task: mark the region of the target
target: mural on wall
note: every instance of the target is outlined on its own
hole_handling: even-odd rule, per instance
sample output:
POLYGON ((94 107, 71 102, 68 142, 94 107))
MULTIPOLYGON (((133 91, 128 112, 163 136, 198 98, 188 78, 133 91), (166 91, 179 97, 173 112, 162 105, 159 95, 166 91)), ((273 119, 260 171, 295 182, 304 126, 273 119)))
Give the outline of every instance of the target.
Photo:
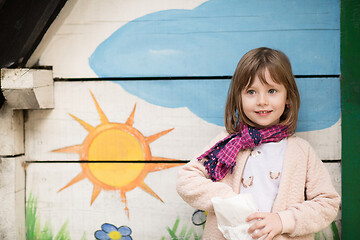
MULTIPOLYGON (((159 239, 167 233, 166 227, 172 225, 178 216, 183 224, 189 222, 193 209, 185 204, 176 192, 175 179, 179 166, 185 163, 181 161, 192 155, 191 142, 179 142, 179 136, 189 136, 196 131, 183 120, 193 121, 194 116, 186 109, 168 109, 165 113, 163 108, 156 107, 135 96, 130 96, 117 84, 110 82, 88 81, 90 82, 77 82, 55 83, 56 92, 55 96, 56 108, 48 111, 31 111, 27 123, 28 134, 27 147, 29 159, 39 159, 27 167, 26 188, 33 190, 39 200, 38 213, 45 222, 50 220, 54 234, 59 232, 62 225, 68 221, 67 228, 72 239, 81 239, 85 231, 87 239, 94 239, 93 234, 104 223, 109 223, 115 226, 127 226, 132 229, 132 239, 159 239), (140 161, 138 155, 143 150, 140 142, 131 147, 137 139, 115 128, 106 129, 102 120, 103 114, 112 126, 129 123, 131 127, 138 130, 144 138, 153 138, 159 133, 165 134, 148 144, 151 156, 140 161), (126 187, 126 207, 130 210, 124 215, 124 205, 121 201, 121 191, 126 187), (131 155, 121 159, 117 151, 123 151, 125 145, 132 150, 127 152, 131 155), (144 193, 142 182, 163 201, 161 201, 152 194, 144 193), (98 186, 101 194, 93 194, 98 186), (95 133, 95 129, 101 127, 103 131, 95 133), (119 188, 105 189, 105 186, 119 188), (102 149, 95 152, 97 146, 102 149), (127 142, 119 143, 120 139, 127 142), (137 106, 134 112, 134 102, 137 106), (119 138, 124 135, 129 138, 119 138)), ((194 226, 195 234, 200 234, 201 230, 194 226)), ((197 149, 196 144, 192 149, 197 149)))
MULTIPOLYGON (((180 230, 180 227, 179 229, 180 223, 180 218, 178 217, 171 228, 168 226, 166 229, 169 235, 168 237, 162 236, 161 240, 170 239, 168 238, 176 240, 174 239, 188 240, 192 239, 197 240, 201 240, 202 238, 202 231, 199 235, 194 229, 194 225, 193 227, 191 224, 189 228, 188 224, 183 224, 180 230)), ((203 225, 203 230, 205 225, 203 225)))
POLYGON ((132 231, 129 227, 125 226, 121 226, 117 228, 117 227, 113 225, 108 223, 104 223, 101 227, 101 230, 96 231, 94 235, 97 240, 132 240, 132 237, 130 236, 132 232, 132 231))
POLYGON ((162 202, 163 201, 144 181, 148 173, 159 171, 181 165, 177 163, 151 163, 151 161, 170 161, 174 159, 152 156, 149 144, 156 140, 174 129, 169 129, 146 137, 141 134, 141 132, 133 127, 136 104, 132 112, 125 123, 110 123, 106 116, 100 107, 92 92, 90 92, 101 120, 101 124, 95 127, 71 114, 70 115, 84 127, 89 133, 82 144, 67 147, 55 150, 52 152, 79 153, 81 161, 93 161, 97 163, 81 163, 82 171, 65 186, 59 190, 59 192, 68 187, 86 178, 90 180, 93 184, 93 189, 91 203, 93 203, 102 190, 109 190, 120 191, 122 201, 125 205, 125 212, 129 218, 129 211, 126 198, 126 192, 130 191, 137 187, 140 188, 162 202), (107 164, 101 161, 115 161, 107 164), (132 161, 132 163, 123 163, 127 161, 132 161))
MULTIPOLYGON (((40 218, 37 213, 38 207, 37 208, 38 200, 36 197, 32 195, 32 192, 30 192, 27 202, 26 207, 26 239, 29 240, 39 239, 48 240, 52 240, 54 237, 54 233, 52 229, 49 221, 46 222, 43 228, 41 228, 41 223, 40 218)), ((57 234, 55 235, 55 239, 70 239, 68 228, 68 221, 66 221, 61 227, 57 234)))
POLYGON ((197 226, 199 226, 205 224, 207 217, 207 212, 206 212, 202 210, 195 210, 195 211, 192 216, 192 223, 197 226))
MULTIPOLYGON (((146 15, 129 22, 120 28, 98 46, 89 59, 90 66, 99 77, 154 76, 215 76, 232 75, 241 56, 250 49, 261 46, 267 46, 283 50, 289 57, 293 66, 294 73, 299 75, 339 75, 339 6, 335 2, 323 1, 312 1, 300 2, 278 1, 267 2, 259 1, 219 0, 210 0, 191 10, 166 10, 146 15), (312 10, 321 7, 321 13, 315 15, 312 10), (313 29, 310 34, 306 29, 313 29)), ((213 124, 223 126, 223 114, 229 81, 204 80, 200 81, 179 81, 142 82, 122 81, 116 82, 130 93, 140 97, 151 103, 166 107, 187 107, 198 116, 213 124)), ((337 77, 322 79, 310 79, 298 78, 297 82, 301 92, 302 102, 299 115, 298 132, 318 130, 332 127, 340 119, 340 85, 337 77), (324 91, 317 91, 320 87, 324 91)))
POLYGON ((269 1, 257 0, 253 1, 239 0, 209 0, 191 10, 179 9, 172 9, 154 12, 127 22, 99 45, 89 59, 89 64, 98 76, 105 77, 134 76, 215 76, 232 75, 239 59, 246 51, 259 46, 267 46, 282 49, 289 57, 293 66, 295 74, 310 74, 314 75, 333 74, 339 74, 340 70, 339 60, 339 1, 323 0, 314 1, 308 0, 299 2, 295 1, 290 2, 285 0, 269 1))
MULTIPOLYGON (((285 52, 291 60, 301 96, 301 106, 297 132, 318 144, 314 146, 323 160, 340 159, 340 137, 339 30, 339 1, 322 0, 299 2, 280 0, 275 1, 215 0, 164 1, 152 0, 96 1, 76 0, 72 10, 39 59, 39 65, 53 65, 55 81, 55 109, 47 111, 30 110, 26 123, 26 158, 38 162, 30 164, 27 170, 27 189, 33 189, 39 200, 37 210, 42 219, 50 219, 55 233, 68 234, 73 239, 150 239, 167 239, 171 238, 200 239, 206 216, 205 212, 192 209, 178 196, 175 190, 177 167, 199 153, 208 142, 223 129, 223 114, 228 85, 240 57, 251 48, 266 46, 279 49, 285 52), (63 82, 61 78, 71 78, 63 82), (71 81, 72 77, 79 80, 71 81)), ((339 164, 333 168, 336 173, 340 171, 339 164)))

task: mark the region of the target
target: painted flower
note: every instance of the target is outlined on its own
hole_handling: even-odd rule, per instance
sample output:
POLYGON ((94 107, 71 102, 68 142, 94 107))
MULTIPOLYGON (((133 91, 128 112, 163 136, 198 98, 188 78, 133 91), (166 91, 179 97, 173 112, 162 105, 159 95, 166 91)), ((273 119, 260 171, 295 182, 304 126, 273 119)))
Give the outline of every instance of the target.
POLYGON ((99 240, 132 240, 132 238, 130 235, 132 232, 130 228, 126 226, 121 226, 118 228, 111 224, 105 223, 101 226, 102 230, 95 231, 95 238, 99 240))
POLYGON ((193 213, 192 218, 192 223, 197 226, 199 226, 205 224, 205 223, 207 219, 207 212, 206 212, 202 210, 197 210, 193 213))

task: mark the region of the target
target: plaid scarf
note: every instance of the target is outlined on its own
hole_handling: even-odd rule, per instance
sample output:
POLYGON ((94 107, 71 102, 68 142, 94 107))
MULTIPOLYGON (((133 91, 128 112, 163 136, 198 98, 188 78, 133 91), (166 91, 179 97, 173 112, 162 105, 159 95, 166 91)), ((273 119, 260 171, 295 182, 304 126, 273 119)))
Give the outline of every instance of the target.
POLYGON ((257 129, 243 124, 243 128, 241 132, 235 133, 230 135, 216 143, 213 147, 197 158, 199 160, 205 158, 204 165, 213 182, 214 181, 218 181, 224 178, 231 168, 231 174, 236 162, 236 157, 240 150, 244 149, 253 148, 267 142, 276 142, 281 140, 289 135, 289 132, 287 130, 287 126, 277 125, 262 129, 257 129))

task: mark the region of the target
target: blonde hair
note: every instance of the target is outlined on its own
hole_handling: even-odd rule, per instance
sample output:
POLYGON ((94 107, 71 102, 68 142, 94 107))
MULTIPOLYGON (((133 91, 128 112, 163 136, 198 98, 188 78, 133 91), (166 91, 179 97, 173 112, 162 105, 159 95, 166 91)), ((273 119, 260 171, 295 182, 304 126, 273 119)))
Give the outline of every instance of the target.
POLYGON ((280 118, 280 122, 279 124, 288 126, 288 131, 292 134, 295 132, 297 123, 298 112, 300 105, 300 98, 298 90, 292 71, 291 65, 289 59, 283 52, 265 47, 261 47, 252 50, 246 53, 240 60, 234 73, 229 87, 225 109, 225 125, 227 132, 231 134, 239 131, 243 124, 254 126, 256 125, 249 119, 245 116, 242 106, 241 91, 252 84, 257 75, 262 83, 266 84, 265 73, 267 69, 272 78, 276 83, 284 85, 287 91, 287 99, 289 104, 289 108, 285 108, 284 112, 280 118))

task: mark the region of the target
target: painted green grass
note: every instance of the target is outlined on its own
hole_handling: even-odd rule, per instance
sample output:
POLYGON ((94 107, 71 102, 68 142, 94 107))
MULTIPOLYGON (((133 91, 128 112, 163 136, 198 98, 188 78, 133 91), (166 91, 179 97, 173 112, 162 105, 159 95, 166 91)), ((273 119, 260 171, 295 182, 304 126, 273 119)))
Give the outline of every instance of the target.
POLYGON ((340 240, 339 232, 335 222, 332 222, 330 226, 331 231, 332 235, 333 236, 327 236, 324 231, 323 231, 316 233, 315 234, 315 240, 340 240))
MULTIPOLYGON (((178 231, 180 222, 180 218, 178 217, 175 222, 172 228, 168 227, 166 228, 172 240, 191 240, 189 239, 200 240, 202 237, 202 235, 197 235, 193 226, 192 225, 189 229, 186 224, 182 227, 179 233, 177 233, 178 231)), ((332 222, 330 226, 332 236, 326 236, 325 232, 323 231, 316 233, 315 232, 315 236, 314 240, 340 240, 339 232, 335 222, 332 222)), ((168 239, 170 238, 165 238, 165 236, 164 236, 160 239, 163 240, 168 239)), ((206 224, 203 224, 203 230, 205 225, 206 224)))
MULTIPOLYGON (((202 235, 198 235, 195 230, 193 225, 189 229, 187 225, 183 225, 180 231, 178 232, 179 227, 180 219, 178 216, 172 228, 168 227, 166 229, 172 240, 189 240, 191 239, 198 240, 202 239, 202 235)), ((162 240, 168 239, 163 236, 161 239, 162 240)))
POLYGON ((40 218, 37 214, 37 198, 34 197, 30 191, 30 193, 26 206, 26 239, 29 240, 71 240, 68 229, 67 228, 68 222, 66 221, 58 232, 55 237, 52 231, 51 226, 49 221, 47 221, 41 230, 41 223, 40 218))
MULTIPOLYGON (((65 222, 55 237, 52 231, 51 226, 48 220, 41 230, 41 223, 40 218, 37 214, 37 198, 33 196, 31 191, 26 205, 26 240, 71 240, 68 229, 67 230, 68 221, 65 222)), ((168 227, 166 229, 172 240, 191 240, 189 239, 200 240, 202 237, 201 233, 198 235, 195 230, 194 226, 189 227, 184 224, 179 232, 180 219, 178 216, 174 223, 172 228, 168 227)), ((319 232, 315 234, 315 240, 325 239, 324 240, 330 239, 333 240, 340 240, 339 232, 335 222, 331 222, 330 228, 332 233, 332 237, 328 239, 323 231, 319 232)), ((86 240, 86 236, 85 232, 80 240, 86 240)), ((163 236, 161 240, 169 239, 163 236)))

